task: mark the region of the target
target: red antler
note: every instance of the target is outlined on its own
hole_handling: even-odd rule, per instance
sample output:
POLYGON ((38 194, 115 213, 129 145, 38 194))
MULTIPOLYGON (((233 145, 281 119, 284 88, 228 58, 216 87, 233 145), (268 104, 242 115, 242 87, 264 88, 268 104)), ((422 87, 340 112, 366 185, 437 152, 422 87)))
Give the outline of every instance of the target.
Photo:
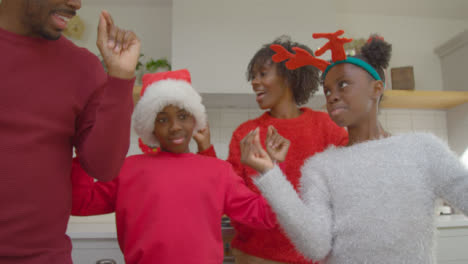
POLYGON ((287 49, 282 46, 278 44, 273 44, 269 47, 277 53, 272 56, 272 60, 277 63, 290 59, 284 64, 288 69, 293 70, 303 66, 310 65, 314 66, 323 71, 331 64, 324 60, 315 57, 305 50, 297 47, 292 48, 297 54, 290 53, 287 49))
POLYGON ((344 38, 340 38, 338 37, 344 33, 344 31, 343 30, 339 30, 334 33, 315 33, 313 34, 313 38, 317 39, 318 38, 325 38, 329 39, 329 43, 328 41, 322 48, 318 49, 315 53, 316 56, 319 56, 325 53, 327 49, 331 50, 332 54, 332 61, 334 62, 346 59, 346 55, 343 46, 345 43, 353 41, 351 40, 353 39, 344 38))

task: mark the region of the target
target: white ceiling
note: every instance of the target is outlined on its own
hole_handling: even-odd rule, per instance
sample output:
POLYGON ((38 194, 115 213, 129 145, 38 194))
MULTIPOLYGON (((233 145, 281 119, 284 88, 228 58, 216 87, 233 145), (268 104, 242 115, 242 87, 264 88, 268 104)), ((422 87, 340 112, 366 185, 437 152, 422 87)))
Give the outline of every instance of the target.
MULTIPOLYGON (((455 19, 459 19, 468 20, 468 0, 331 0, 335 3, 337 12, 346 13, 378 14, 392 16, 412 16, 432 18, 455 19)), ((142 4, 149 5, 172 5, 172 0, 84 0, 84 5, 95 4, 132 5, 138 5, 142 4)), ((256 0, 250 0, 254 5, 256 0)), ((293 0, 288 3, 293 3, 293 0)))

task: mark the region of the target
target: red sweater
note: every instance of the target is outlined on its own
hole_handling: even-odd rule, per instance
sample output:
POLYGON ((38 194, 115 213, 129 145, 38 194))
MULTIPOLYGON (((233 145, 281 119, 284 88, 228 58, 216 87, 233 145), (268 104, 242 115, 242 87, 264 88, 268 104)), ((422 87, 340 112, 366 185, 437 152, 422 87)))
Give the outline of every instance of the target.
POLYGON ((65 234, 71 208, 71 182, 70 175, 73 146, 83 159, 83 165, 90 174, 102 180, 109 180, 116 176, 125 157, 129 144, 130 120, 133 102, 132 97, 133 80, 129 81, 107 77, 98 58, 83 48, 77 47, 64 37, 56 41, 20 36, 0 29, 0 108, 0 263, 5 264, 13 263, 30 264, 62 264, 71 263, 71 241, 65 234))
POLYGON ((271 228, 275 226, 275 217, 264 198, 250 190, 235 173, 229 163, 213 158, 190 153, 182 154, 174 154, 166 151, 151 155, 137 155, 127 158, 118 177, 109 183, 94 182, 75 162, 72 173, 73 185, 73 215, 91 215, 115 212, 119 245, 123 253, 127 264, 221 264, 223 260, 223 246, 221 232, 221 218, 224 213, 251 228, 271 228))
MULTIPOLYGON (((240 163, 240 142, 248 132, 260 126, 260 137, 263 147, 266 138, 267 128, 269 125, 273 125, 281 135, 290 140, 291 144, 285 161, 281 166, 287 177, 297 191, 300 177, 300 169, 306 159, 316 153, 324 150, 329 144, 340 145, 345 145, 348 140, 347 134, 344 129, 339 127, 330 119, 326 113, 318 112, 312 110, 308 108, 300 108, 303 112, 299 117, 291 119, 280 119, 274 118, 267 112, 255 119, 247 121, 239 126, 234 132, 231 140, 228 160, 232 165, 237 174, 242 176, 248 187, 258 193, 260 193, 256 186, 252 183, 251 175, 259 174, 249 167, 245 166, 240 163)), ((295 249, 290 241, 279 228, 272 231, 256 230, 242 224, 234 220, 233 225, 237 232, 232 242, 232 246, 248 254, 271 260, 289 263, 310 263, 299 253, 295 249)), ((215 155, 213 147, 200 154, 211 155, 215 155)))

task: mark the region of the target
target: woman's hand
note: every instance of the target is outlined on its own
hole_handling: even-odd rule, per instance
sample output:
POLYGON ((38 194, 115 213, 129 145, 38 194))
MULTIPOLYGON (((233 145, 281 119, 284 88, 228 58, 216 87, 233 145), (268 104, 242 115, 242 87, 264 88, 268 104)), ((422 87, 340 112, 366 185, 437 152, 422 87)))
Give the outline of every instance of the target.
POLYGON ((250 167, 261 173, 263 173, 273 168, 274 164, 267 152, 263 148, 260 142, 259 133, 259 128, 257 128, 250 132, 242 139, 240 143, 241 155, 241 163, 250 167))
POLYGON ((271 159, 278 162, 283 162, 285 159, 290 145, 290 141, 279 134, 276 129, 272 126, 269 126, 265 143, 266 147, 266 149, 271 159))

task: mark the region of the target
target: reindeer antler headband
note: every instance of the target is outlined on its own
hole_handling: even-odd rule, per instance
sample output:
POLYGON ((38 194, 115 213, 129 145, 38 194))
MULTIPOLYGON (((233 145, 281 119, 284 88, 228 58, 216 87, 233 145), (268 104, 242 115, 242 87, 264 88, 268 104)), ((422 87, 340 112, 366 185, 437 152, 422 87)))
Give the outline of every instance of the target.
POLYGON ((281 45, 277 44, 273 44, 269 47, 277 53, 272 56, 272 60, 277 63, 288 60, 285 65, 288 69, 293 70, 304 66, 311 65, 316 67, 322 71, 323 80, 330 69, 336 65, 344 63, 348 63, 356 65, 364 69, 376 80, 381 80, 380 76, 372 66, 363 60, 355 57, 351 57, 347 58, 343 46, 344 44, 352 41, 352 39, 338 37, 345 33, 343 30, 339 30, 334 33, 315 33, 311 36, 316 39, 321 38, 327 38, 329 41, 322 47, 315 52, 316 57, 324 54, 327 50, 331 50, 333 63, 315 57, 305 50, 297 47, 292 48, 295 54, 291 53, 281 45))

